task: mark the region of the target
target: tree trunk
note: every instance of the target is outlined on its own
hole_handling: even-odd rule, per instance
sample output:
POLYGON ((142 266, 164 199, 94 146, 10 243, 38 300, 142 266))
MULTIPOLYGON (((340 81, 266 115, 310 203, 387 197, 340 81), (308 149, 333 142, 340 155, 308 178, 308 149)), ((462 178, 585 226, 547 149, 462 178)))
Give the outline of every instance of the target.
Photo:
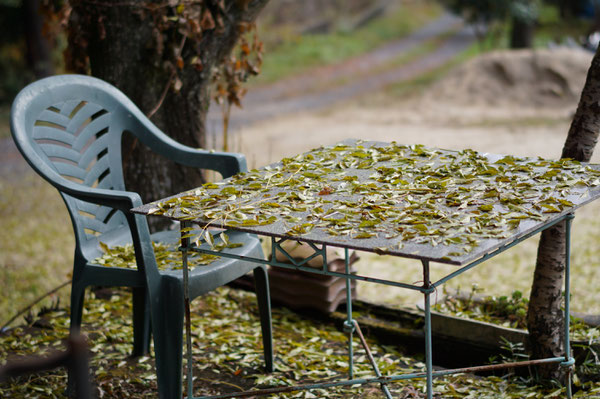
MULTIPOLYGON (((69 22, 69 52, 66 60, 79 72, 88 72, 118 87, 146 114, 153 113, 151 120, 169 136, 186 145, 197 148, 206 147, 205 130, 205 121, 210 102, 211 73, 231 52, 240 35, 239 23, 253 22, 268 0, 228 0, 224 2, 226 13, 222 29, 205 30, 200 43, 188 41, 175 29, 167 33, 178 45, 183 44, 181 55, 184 65, 170 68, 164 68, 177 46, 161 50, 161 46, 170 44, 159 42, 158 22, 150 7, 157 5, 153 1, 125 2, 118 0, 106 0, 99 2, 71 0, 72 11, 69 22), (203 67, 200 71, 192 65, 191 58, 199 50, 203 67), (182 86, 175 90, 175 70, 182 86), (89 57, 89 71, 86 71, 86 56, 89 57)), ((202 173, 176 165, 150 152, 130 137, 126 137, 123 144, 125 181, 128 190, 140 193, 144 202, 156 200, 202 184, 202 173)))
POLYGON ((529 48, 533 47, 533 43, 535 26, 533 21, 529 21, 514 17, 512 20, 511 35, 510 44, 510 48, 515 49, 529 48))
MULTIPOLYGON (((565 265, 565 225, 562 223, 543 232, 541 236, 528 311, 528 328, 530 335, 532 354, 533 358, 564 356, 564 342, 563 313, 559 311, 562 298, 563 277, 565 265)), ((587 163, 591 158, 600 130, 600 47, 592 61, 578 107, 570 128, 562 153, 562 158, 571 158, 587 163)), ((564 377, 565 370, 553 364, 539 367, 541 381, 560 380, 564 377)))
POLYGON ((40 11, 40 4, 39 0, 22 0, 23 19, 27 49, 26 57, 28 65, 37 79, 52 75, 54 72, 50 54, 50 48, 47 39, 43 36, 42 31, 43 20, 40 11))
POLYGON ((560 17, 564 19, 568 19, 573 18, 574 14, 573 9, 574 8, 572 3, 570 2, 573 0, 558 0, 558 5, 560 17))

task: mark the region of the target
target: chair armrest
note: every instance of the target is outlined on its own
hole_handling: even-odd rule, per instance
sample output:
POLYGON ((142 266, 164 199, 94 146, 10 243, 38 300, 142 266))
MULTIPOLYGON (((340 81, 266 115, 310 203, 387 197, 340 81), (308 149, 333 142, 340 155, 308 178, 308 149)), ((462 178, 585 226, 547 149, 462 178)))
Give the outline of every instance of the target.
POLYGON ((244 154, 213 151, 209 151, 202 149, 196 149, 182 144, 176 141, 157 128, 138 108, 129 110, 137 117, 132 120, 128 120, 137 126, 132 126, 131 130, 141 142, 147 146, 153 151, 179 164, 197 168, 217 171, 225 178, 229 177, 237 173, 247 171, 246 160, 244 154))
POLYGON ((123 212, 127 220, 131 233, 135 250, 135 254, 138 267, 146 276, 146 281, 149 285, 152 282, 153 292, 157 292, 156 283, 156 277, 158 270, 154 256, 154 252, 151 242, 151 237, 146 220, 146 216, 131 213, 130 209, 144 205, 138 193, 131 192, 85 187, 67 180, 56 174, 60 178, 53 181, 49 179, 47 180, 62 193, 66 194, 74 198, 88 202, 113 208, 123 212))
POLYGON ((172 143, 166 143, 161 147, 156 152, 175 162, 186 166, 217 171, 225 178, 232 176, 238 173, 247 171, 246 160, 244 154, 211 151, 196 149, 180 144, 169 138, 172 143))
POLYGON ((139 194, 132 192, 86 187, 69 181, 61 177, 55 181, 47 180, 61 192, 80 200, 117 209, 125 213, 129 213, 130 209, 142 205, 143 203, 139 194))
POLYGON ((54 186, 64 193, 79 200, 83 200, 88 202, 106 206, 116 209, 124 213, 130 230, 133 242, 138 269, 145 274, 147 284, 152 284, 152 292, 157 292, 156 284, 158 272, 158 268, 155 261, 151 238, 145 215, 135 214, 131 213, 132 208, 141 206, 143 203, 139 194, 132 192, 92 188, 83 188, 79 185, 64 180, 60 183, 53 183, 54 186))

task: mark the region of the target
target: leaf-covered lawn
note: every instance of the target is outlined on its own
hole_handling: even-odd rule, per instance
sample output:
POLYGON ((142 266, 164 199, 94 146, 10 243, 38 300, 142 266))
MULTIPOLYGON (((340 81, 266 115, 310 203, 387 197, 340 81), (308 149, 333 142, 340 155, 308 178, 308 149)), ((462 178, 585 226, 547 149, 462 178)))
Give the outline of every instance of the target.
MULTIPOLYGON (((271 374, 262 374, 262 349, 258 314, 254 294, 224 287, 193 302, 193 335, 195 395, 205 395, 281 385, 292 385, 345 376, 347 366, 346 347, 346 336, 331 325, 304 318, 283 308, 274 308, 273 313, 277 371, 271 374)), ((156 382, 152 355, 135 359, 127 357, 131 349, 132 333, 130 318, 129 294, 119 290, 90 294, 84 315, 84 332, 88 337, 92 357, 91 364, 93 380, 99 398, 151 398, 156 396, 156 382)), ((17 327, 0 336, 0 363, 22 355, 41 355, 63 348, 63 342, 68 333, 68 309, 54 309, 46 312, 26 326, 17 327)), ((466 374, 433 380, 435 389, 442 398, 540 398, 563 397, 564 391, 559 388, 545 390, 532 386, 527 386, 521 381, 493 377, 483 378, 466 374)), ((0 384, 0 397, 35 397, 62 398, 66 382, 66 370, 57 370, 0 384)), ((382 373, 386 375, 423 369, 423 363, 418 359, 407 357, 394 348, 382 346, 370 339, 371 347, 382 373)), ((376 385, 280 394, 275 397, 300 398, 375 398, 384 397, 376 385)), ((422 396, 424 381, 415 380, 408 382, 389 384, 394 397, 413 398, 422 396)), ((372 376, 365 353, 355 339, 356 377, 372 376)), ((576 392, 575 397, 600 397, 600 384, 576 392)))

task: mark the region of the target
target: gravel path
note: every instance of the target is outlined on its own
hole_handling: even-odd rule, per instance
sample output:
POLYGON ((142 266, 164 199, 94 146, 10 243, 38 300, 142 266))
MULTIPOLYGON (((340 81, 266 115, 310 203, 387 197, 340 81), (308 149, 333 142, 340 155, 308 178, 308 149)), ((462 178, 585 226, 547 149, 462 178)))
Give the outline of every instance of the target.
POLYGON ((310 89, 321 87, 334 79, 338 80, 350 78, 360 74, 367 74, 373 69, 378 67, 411 50, 426 41, 437 37, 462 26, 461 19, 451 14, 445 14, 405 38, 388 43, 372 51, 339 63, 316 68, 304 73, 284 79, 263 87, 255 89, 249 92, 245 99, 249 103, 253 104, 265 101, 272 101, 304 93, 310 89))
POLYGON ((21 177, 23 173, 31 171, 31 169, 18 151, 12 139, 13 138, 0 138, 0 178, 10 182, 21 177))
MULTIPOLYGON (((303 74, 282 80, 276 83, 250 91, 244 99, 242 109, 236 108, 232 111, 230 127, 235 130, 253 123, 285 114, 301 111, 321 109, 341 101, 356 97, 362 94, 374 92, 390 84, 408 80, 444 64, 473 43, 475 36, 471 28, 464 26, 461 19, 450 14, 443 14, 442 16, 405 38, 387 44, 370 52, 340 63, 315 69, 303 74), (429 40, 434 39, 449 33, 453 33, 444 43, 432 52, 400 66, 380 72, 371 72, 429 40), (345 82, 336 86, 334 82, 345 82)), ((208 132, 222 132, 221 115, 219 107, 211 107, 208 117, 208 132)))

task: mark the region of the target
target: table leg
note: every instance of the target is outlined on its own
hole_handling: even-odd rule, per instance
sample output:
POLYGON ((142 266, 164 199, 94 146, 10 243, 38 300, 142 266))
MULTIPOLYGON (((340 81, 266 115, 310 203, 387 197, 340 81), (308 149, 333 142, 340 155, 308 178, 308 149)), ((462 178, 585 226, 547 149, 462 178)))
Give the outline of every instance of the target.
MULTIPOLYGON (((351 284, 351 280, 349 277, 346 277, 346 294, 347 319, 344 324, 345 329, 348 333, 349 340, 348 343, 348 357, 349 355, 348 365, 349 379, 353 379, 354 375, 353 368, 353 345, 352 347, 354 327, 355 328, 352 315, 352 301, 351 284)), ((350 271, 349 258, 349 250, 345 248, 345 274, 349 276, 350 271)))
POLYGON ((425 260, 422 261, 423 267, 423 284, 425 324, 424 328, 425 342, 426 370, 426 394, 428 399, 432 399, 433 395, 433 382, 432 347, 431 316, 431 305, 430 301, 431 289, 430 285, 431 285, 429 273, 429 262, 425 260))
POLYGON ((190 228, 189 223, 185 222, 181 222, 180 229, 181 227, 181 243, 182 263, 183 273, 184 295, 184 308, 186 336, 187 368, 187 382, 188 398, 193 398, 193 384, 192 361, 191 327, 190 304, 188 274, 188 260, 189 238, 184 236, 187 234, 187 228, 190 228))
POLYGON ((565 234, 565 287, 564 291, 565 299, 564 316, 565 332, 564 330, 565 338, 564 342, 565 352, 565 361, 561 363, 561 366, 567 367, 567 371, 565 379, 567 398, 572 399, 571 376, 572 368, 575 360, 571 357, 570 350, 570 271, 570 252, 571 230, 572 221, 574 217, 574 214, 570 214, 566 219, 565 224, 566 233, 565 234))

